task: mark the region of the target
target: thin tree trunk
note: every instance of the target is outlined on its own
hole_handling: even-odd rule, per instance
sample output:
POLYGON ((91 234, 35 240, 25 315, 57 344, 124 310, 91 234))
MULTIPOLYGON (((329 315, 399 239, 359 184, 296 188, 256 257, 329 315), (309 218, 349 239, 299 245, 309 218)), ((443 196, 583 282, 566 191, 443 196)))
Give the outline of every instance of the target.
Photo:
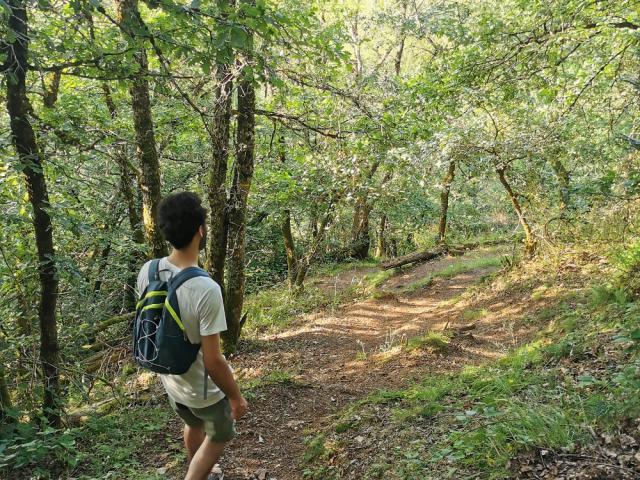
POLYGON ((317 237, 318 233, 318 215, 317 206, 315 202, 314 203, 311 207, 311 213, 309 223, 311 238, 314 239, 317 237))
POLYGON ((315 257, 319 248, 322 243, 333 212, 333 205, 336 199, 330 199, 327 210, 319 226, 318 233, 306 254, 298 260, 294 290, 298 294, 302 293, 304 289, 304 281, 308 272, 311 263, 315 257))
POLYGON ((44 106, 48 108, 52 108, 57 101, 59 88, 62 72, 59 68, 51 73, 51 80, 48 86, 43 79, 43 102, 44 106))
MULTIPOLYGON (((403 25, 401 29, 400 39, 398 51, 397 51, 394 64, 396 76, 400 76, 403 54, 405 45, 406 37, 405 30, 403 25)), ((407 0, 402 0, 401 2, 403 14, 403 21, 406 21, 408 4, 407 0)))
MULTIPOLYGON (((129 223, 135 244, 144 246, 145 238, 139 206, 136 200, 132 178, 135 174, 132 169, 127 157, 126 147, 116 147, 115 158, 120 170, 120 192, 126 204, 129 223)), ((136 301, 135 288, 137 276, 136 272, 138 265, 142 259, 138 252, 133 252, 129 255, 128 262, 128 269, 130 275, 125 286, 124 299, 124 309, 129 311, 134 309, 136 301)), ((112 119, 116 119, 118 114, 117 109, 108 84, 103 83, 102 87, 105 103, 112 119)))
POLYGON ((506 177, 504 167, 497 167, 496 170, 500 181, 507 192, 525 234, 525 256, 529 258, 533 256, 537 247, 537 241, 536 241, 531 228, 524 214, 516 194, 515 194, 506 177))
POLYGON ((367 199, 365 195, 361 195, 357 197, 354 212, 354 216, 352 228, 352 236, 351 240, 352 244, 351 251, 351 256, 360 260, 365 259, 368 255, 370 244, 369 219, 371 207, 367 202, 367 199))
POLYGON ((295 244, 291 229, 291 215, 289 209, 285 209, 283 213, 282 230, 285 249, 287 259, 288 279, 290 289, 293 289, 295 285, 298 267, 298 260, 295 249, 295 244))
MULTIPOLYGON (((283 239, 287 260, 287 266, 289 289, 294 290, 298 266, 298 260, 295 248, 295 244, 291 228, 291 211, 288 209, 283 209, 283 218, 281 226, 281 230, 283 235, 283 239)), ((280 134, 279 141, 279 157, 282 165, 286 164, 286 146, 284 136, 280 134)))
POLYGON ((451 185, 455 177, 455 172, 456 164, 455 160, 450 160, 447 171, 441 185, 440 206, 440 215, 439 228, 437 238, 437 243, 442 244, 446 242, 446 232, 448 216, 449 201, 451 185))
POLYGON ((228 216, 228 235, 229 257, 227 263, 227 284, 225 302, 225 311, 227 322, 227 329, 222 335, 225 353, 235 353, 240 334, 243 302, 245 289, 245 270, 246 214, 248 198, 254 169, 255 143, 255 104, 256 100, 253 76, 245 70, 238 86, 237 148, 233 182, 230 194, 228 216))
MULTIPOLYGON (((130 88, 137 153, 140 165, 140 188, 141 186, 143 212, 142 216, 145 233, 151 249, 152 257, 161 257, 167 254, 166 244, 157 225, 157 211, 161 198, 161 191, 160 168, 153 125, 147 78, 148 66, 146 51, 142 46, 134 55, 139 68, 133 78, 130 88)), ((144 26, 140 18, 137 0, 117 0, 119 26, 129 40, 136 42, 136 32, 143 31, 144 26)))
POLYGON ((7 91, 7 108, 10 119, 12 141, 17 152, 20 165, 25 177, 29 199, 33 209, 33 218, 38 259, 38 271, 41 288, 38 314, 40 326, 40 360, 42 364, 44 389, 43 404, 43 412, 49 424, 57 428, 61 425, 58 362, 59 351, 57 326, 55 312, 58 292, 52 222, 48 212, 50 205, 42 161, 42 156, 37 144, 35 134, 29 119, 30 107, 26 91, 26 74, 29 64, 27 60, 29 35, 27 29, 28 21, 25 5, 22 0, 9 0, 9 27, 15 34, 7 51, 9 55, 6 79, 7 91))
POLYGON ((557 177, 559 185, 559 190, 560 210, 564 213, 567 209, 570 203, 570 174, 560 159, 555 158, 551 161, 551 165, 557 177))
POLYGON ((0 421, 6 418, 6 411, 12 408, 12 403, 10 394, 6 380, 4 366, 0 363, 0 421))
MULTIPOLYGON (((215 103, 213 111, 213 120, 209 130, 212 149, 212 158, 207 187, 210 215, 208 234, 207 268, 213 279, 220 285, 224 296, 225 288, 224 275, 227 246, 227 193, 226 182, 229 147, 232 89, 233 84, 232 79, 231 68, 228 63, 218 63, 215 69, 214 76, 216 84, 215 91, 215 103)), ((218 5, 222 13, 223 20, 228 16, 227 9, 233 4, 228 0, 218 0, 218 5)))
POLYGON ((377 258, 381 258, 385 255, 386 249, 385 231, 386 229, 387 218, 386 214, 382 214, 380 218, 380 222, 378 232, 377 244, 376 248, 376 252, 375 254, 377 258))

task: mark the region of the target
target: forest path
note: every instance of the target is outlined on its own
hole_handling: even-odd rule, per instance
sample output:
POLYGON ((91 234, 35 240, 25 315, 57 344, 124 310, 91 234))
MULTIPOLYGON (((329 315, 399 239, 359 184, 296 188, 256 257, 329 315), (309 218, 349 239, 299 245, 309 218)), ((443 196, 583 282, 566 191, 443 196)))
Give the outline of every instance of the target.
MULTIPOLYGON (((428 286, 409 294, 391 294, 351 304, 331 312, 326 311, 304 316, 287 330, 252 341, 244 353, 233 362, 235 369, 247 378, 254 378, 257 385, 249 394, 250 412, 238 425, 238 434, 221 463, 227 480, 244 480, 249 478, 288 480, 303 478, 304 465, 301 460, 305 449, 304 439, 321 431, 329 422, 332 414, 338 412, 350 403, 378 389, 391 389, 407 385, 429 373, 454 372, 465 366, 496 358, 523 341, 522 332, 516 336, 508 320, 522 311, 513 301, 494 297, 483 300, 467 300, 460 295, 497 267, 486 267, 469 271, 447 278, 437 278, 428 286), (456 336, 443 352, 438 353, 428 348, 406 349, 406 340, 430 331, 438 332, 473 322, 477 324, 471 335, 456 336)), ((387 281, 382 291, 392 291, 472 256, 495 255, 495 251, 479 250, 463 257, 445 258, 416 266, 387 281)), ((351 272, 355 277, 369 273, 371 269, 351 272)), ((176 418, 175 429, 177 436, 181 428, 176 418)))

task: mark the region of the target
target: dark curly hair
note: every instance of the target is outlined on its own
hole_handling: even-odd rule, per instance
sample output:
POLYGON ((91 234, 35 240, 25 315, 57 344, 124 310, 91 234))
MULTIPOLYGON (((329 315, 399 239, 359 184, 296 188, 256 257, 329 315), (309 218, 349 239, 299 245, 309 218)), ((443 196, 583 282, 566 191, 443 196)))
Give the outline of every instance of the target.
POLYGON ((196 193, 188 192, 177 192, 169 195, 163 198, 158 207, 158 225, 165 239, 176 249, 181 249, 187 246, 192 240, 199 227, 205 225, 207 211, 202 205, 201 200, 196 193))

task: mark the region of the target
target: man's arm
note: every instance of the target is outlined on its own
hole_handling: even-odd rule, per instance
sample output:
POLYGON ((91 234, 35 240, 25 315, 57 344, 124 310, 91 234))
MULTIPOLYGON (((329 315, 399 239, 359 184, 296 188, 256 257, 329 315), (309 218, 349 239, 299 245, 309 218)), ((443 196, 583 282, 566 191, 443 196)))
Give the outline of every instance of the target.
POLYGON ((227 397, 230 402, 233 418, 236 420, 244 416, 248 408, 246 400, 242 397, 241 393, 228 364, 220 349, 220 334, 201 336, 201 341, 204 365, 209 375, 214 382, 227 397))

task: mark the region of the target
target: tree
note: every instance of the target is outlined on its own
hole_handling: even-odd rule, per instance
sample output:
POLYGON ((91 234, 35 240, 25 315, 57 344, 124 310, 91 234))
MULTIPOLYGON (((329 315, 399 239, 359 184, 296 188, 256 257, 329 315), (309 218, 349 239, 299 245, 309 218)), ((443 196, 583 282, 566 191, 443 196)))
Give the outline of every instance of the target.
POLYGON ((10 118, 11 136, 18 158, 17 168, 23 172, 31 205, 33 209, 33 220, 38 259, 38 270, 40 282, 40 294, 38 314, 40 329, 40 356, 43 380, 43 410, 49 424, 58 428, 61 423, 61 404, 58 365, 59 361, 58 330, 55 311, 58 293, 58 279, 56 273, 56 266, 52 224, 49 212, 50 204, 42 157, 31 122, 32 109, 27 95, 26 76, 29 69, 29 37, 27 12, 25 3, 21 0, 10 0, 9 5, 10 10, 9 25, 11 35, 3 50, 7 57, 4 68, 7 90, 7 110, 10 118))
MULTIPOLYGON (((246 220, 247 204, 254 168, 255 146, 255 112, 256 108, 255 79, 252 72, 253 35, 249 33, 245 55, 240 59, 243 64, 238 85, 238 110, 236 148, 236 158, 233 174, 233 181, 230 192, 227 217, 228 225, 228 280, 225 299, 225 312, 227 320, 227 330, 222 334, 225 352, 234 354, 242 327, 241 321, 246 279, 245 270, 246 220)), ((242 0, 240 6, 251 6, 251 0, 242 0)))
POLYGON ((156 145, 147 78, 148 74, 148 63, 146 50, 140 37, 144 39, 146 28, 140 17, 137 0, 117 0, 118 19, 119 25, 129 42, 135 46, 136 50, 134 54, 138 69, 134 74, 130 87, 131 103, 133 115, 136 143, 136 150, 140 166, 140 187, 142 195, 143 212, 142 216, 147 240, 151 247, 151 253, 154 258, 165 256, 168 252, 165 242, 157 225, 157 211, 161 196, 160 168, 156 145))

